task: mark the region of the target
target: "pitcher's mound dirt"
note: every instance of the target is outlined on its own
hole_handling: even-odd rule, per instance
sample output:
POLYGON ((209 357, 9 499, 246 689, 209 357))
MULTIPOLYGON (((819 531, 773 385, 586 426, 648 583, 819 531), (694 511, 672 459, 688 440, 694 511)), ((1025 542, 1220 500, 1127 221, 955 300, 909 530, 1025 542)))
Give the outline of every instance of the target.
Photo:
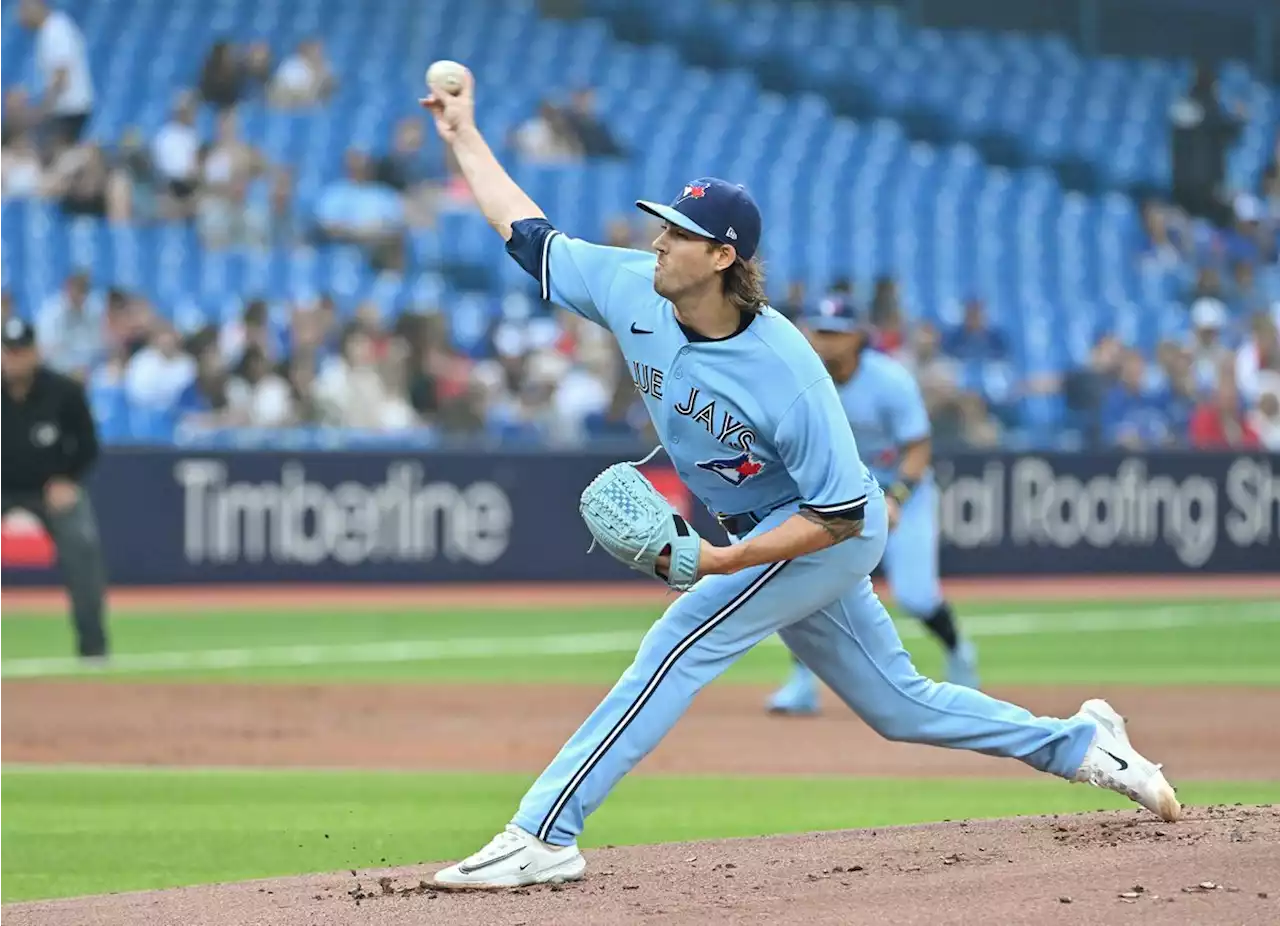
POLYGON ((969 926, 976 924, 1134 923, 1244 926, 1280 922, 1280 810, 1267 807, 1194 808, 1180 824, 1164 824, 1142 811, 1040 817, 589 851, 587 880, 573 885, 495 893, 443 893, 425 887, 435 866, 299 877, 165 891, 14 905, 3 909, 7 926, 58 926, 93 923, 102 926, 475 926, 555 924, 799 924, 969 926))

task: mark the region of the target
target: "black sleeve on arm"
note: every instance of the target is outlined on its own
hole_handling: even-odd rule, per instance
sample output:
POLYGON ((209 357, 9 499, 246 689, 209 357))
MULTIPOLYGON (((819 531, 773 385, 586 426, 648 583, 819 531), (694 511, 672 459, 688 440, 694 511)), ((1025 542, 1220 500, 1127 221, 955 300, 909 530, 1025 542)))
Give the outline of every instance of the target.
POLYGON ((867 498, 865 494, 852 500, 832 505, 815 506, 804 502, 800 506, 801 512, 807 512, 811 520, 820 519, 826 521, 864 521, 867 498))
POLYGON ((65 401, 63 413, 63 423, 66 434, 74 440, 74 447, 67 458, 66 467, 67 475, 79 482, 99 457, 99 444, 96 432, 96 425, 89 408, 83 387, 77 384, 70 384, 67 388, 67 397, 65 401))
POLYGON ((545 218, 521 219, 512 223, 512 234, 506 245, 507 252, 517 263, 539 283, 541 299, 549 302, 551 293, 549 259, 549 249, 552 238, 559 233, 545 218))

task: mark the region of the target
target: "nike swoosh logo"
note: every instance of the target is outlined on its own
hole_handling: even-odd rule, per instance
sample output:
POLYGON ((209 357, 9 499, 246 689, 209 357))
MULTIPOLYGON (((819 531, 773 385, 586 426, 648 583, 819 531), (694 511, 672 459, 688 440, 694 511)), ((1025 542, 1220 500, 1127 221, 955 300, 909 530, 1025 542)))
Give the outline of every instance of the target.
POLYGON ((1124 771, 1129 767, 1129 763, 1107 750, 1103 749, 1102 751, 1112 758, 1118 765, 1120 771, 1124 771))
POLYGON ((521 866, 520 867, 519 871, 520 870, 522 871, 528 868, 531 863, 532 862, 528 862, 521 866))
POLYGON ((641 329, 637 327, 636 323, 633 322, 630 327, 631 334, 635 334, 644 335, 651 334, 654 333, 650 330, 641 329))
POLYGON ((509 859, 525 850, 526 846, 521 846, 506 854, 485 861, 476 865, 470 866, 458 865, 458 871, 464 874, 469 874, 509 859))

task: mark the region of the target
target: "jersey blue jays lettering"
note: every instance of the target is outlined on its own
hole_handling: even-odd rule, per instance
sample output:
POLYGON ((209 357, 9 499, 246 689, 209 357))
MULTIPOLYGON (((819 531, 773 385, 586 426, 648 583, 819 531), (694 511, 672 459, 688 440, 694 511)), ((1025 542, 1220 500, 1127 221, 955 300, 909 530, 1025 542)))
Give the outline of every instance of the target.
POLYGON ((553 231, 541 240, 539 275, 544 297, 613 331, 664 447, 682 480, 713 514, 760 513, 794 500, 822 514, 837 515, 860 506, 874 485, 863 463, 833 382, 802 333, 776 311, 766 308, 737 334, 720 340, 692 339, 677 321, 672 304, 653 290, 655 254, 593 245, 553 231))
POLYGON ((888 355, 872 349, 862 351, 857 371, 848 381, 836 387, 864 461, 881 485, 895 481, 901 446, 930 437, 930 424, 920 388, 909 370, 888 355))

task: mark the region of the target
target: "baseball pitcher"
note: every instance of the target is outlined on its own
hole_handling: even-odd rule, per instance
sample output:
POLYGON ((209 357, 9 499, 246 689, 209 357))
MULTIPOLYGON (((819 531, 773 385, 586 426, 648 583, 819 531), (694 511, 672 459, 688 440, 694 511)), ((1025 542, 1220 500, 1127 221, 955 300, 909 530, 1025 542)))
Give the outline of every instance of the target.
MULTIPOLYGON (((894 602, 922 622, 946 649, 948 682, 978 688, 976 647, 959 634, 951 607, 942 596, 938 567, 937 496, 931 468, 931 429, 923 397, 913 375, 892 357, 869 348, 868 335, 851 300, 829 296, 803 317, 803 328, 833 378, 864 462, 899 506, 900 516, 889 535, 882 564, 894 602)), ((782 714, 810 714, 818 711, 818 684, 813 672, 796 659, 791 677, 769 700, 770 711, 782 714)))
POLYGON ((887 516, 883 492, 863 465, 833 381, 804 335, 765 303, 757 255, 762 217, 745 189, 710 177, 685 184, 671 204, 637 203, 665 223, 651 253, 597 246, 562 234, 504 171, 474 122, 474 83, 468 72, 452 92, 435 91, 424 101, 485 216, 506 241, 507 252, 540 283, 543 297, 609 329, 616 337, 665 449, 683 480, 735 538, 728 547, 708 544, 680 517, 630 463, 615 464, 583 492, 580 511, 598 544, 621 561, 684 592, 648 631, 631 666, 529 789, 510 823, 477 853, 435 874, 436 885, 457 888, 497 888, 580 879, 586 866, 575 839, 615 784, 661 741, 699 691, 754 645, 774 632, 857 713, 885 737, 1013 757, 1048 773, 1121 792, 1170 821, 1180 813, 1176 797, 1161 772, 1130 745, 1121 717, 1103 701, 1089 701, 1070 719, 1040 717, 971 689, 932 681, 917 674, 868 578, 886 548, 887 516))

